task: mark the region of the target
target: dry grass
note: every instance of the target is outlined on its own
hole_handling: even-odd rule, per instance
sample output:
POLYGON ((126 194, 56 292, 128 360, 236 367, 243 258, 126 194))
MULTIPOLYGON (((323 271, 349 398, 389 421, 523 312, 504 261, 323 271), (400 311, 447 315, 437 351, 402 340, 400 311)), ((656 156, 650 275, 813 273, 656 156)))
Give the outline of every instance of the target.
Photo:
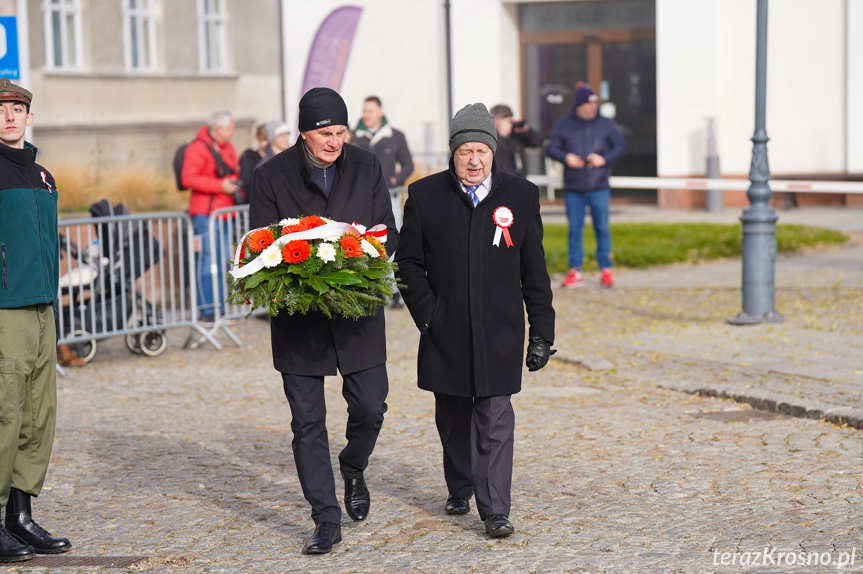
POLYGON ((177 192, 172 173, 136 164, 129 164, 116 168, 97 172, 92 168, 84 168, 71 164, 52 165, 51 171, 55 178, 59 193, 59 209, 63 212, 86 212, 93 203, 105 198, 109 199, 116 204, 123 203, 130 212, 135 213, 151 211, 184 211, 188 204, 189 192, 177 192))

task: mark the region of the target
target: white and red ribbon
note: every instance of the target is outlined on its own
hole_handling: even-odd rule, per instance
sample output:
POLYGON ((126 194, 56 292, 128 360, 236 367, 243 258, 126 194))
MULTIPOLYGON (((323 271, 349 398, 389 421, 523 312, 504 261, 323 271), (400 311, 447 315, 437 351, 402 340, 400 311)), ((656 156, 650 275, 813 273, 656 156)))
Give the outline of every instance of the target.
MULTIPOLYGON (((290 233, 282 236, 275 240, 274 245, 280 248, 290 241, 322 239, 327 237, 338 236, 348 233, 359 235, 372 235, 376 237, 382 232, 386 236, 386 226, 382 224, 377 225, 362 233, 353 225, 340 222, 333 222, 312 229, 290 233)), ((272 226, 266 226, 261 228, 253 229, 246 233, 238 244, 233 261, 233 269, 228 272, 236 279, 249 276, 264 268, 263 260, 259 257, 239 268, 243 248, 249 235, 261 229, 266 229, 272 226)))
POLYGON ((379 225, 367 230, 366 227, 354 221, 352 225, 360 231, 361 235, 366 236, 372 236, 377 238, 382 243, 386 243, 387 239, 387 228, 383 225, 379 225))
POLYGON ((507 247, 513 247, 513 243, 508 228, 514 223, 514 216, 511 210, 504 206, 500 206, 493 212, 493 220, 496 226, 495 234, 493 240, 493 245, 499 247, 501 236, 504 237, 507 247))

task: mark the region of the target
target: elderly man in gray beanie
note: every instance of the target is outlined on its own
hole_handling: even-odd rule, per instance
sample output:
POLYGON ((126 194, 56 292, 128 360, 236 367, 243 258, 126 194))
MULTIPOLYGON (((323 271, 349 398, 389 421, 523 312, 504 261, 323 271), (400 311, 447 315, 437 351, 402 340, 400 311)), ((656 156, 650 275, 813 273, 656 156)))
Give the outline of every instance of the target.
POLYGON ((449 169, 410 184, 396 260, 399 266, 398 278, 408 286, 403 297, 421 334, 418 355, 418 387, 435 393, 436 423, 443 450, 443 470, 449 496, 443 510, 453 516, 470 512, 469 499, 475 495, 478 513, 490 537, 505 537, 516 531, 510 521, 514 423, 511 395, 520 391, 525 340, 525 308, 530 325, 526 365, 531 372, 545 367, 552 352, 555 316, 542 239, 538 186, 520 177, 497 170, 494 160, 498 140, 494 121, 483 103, 464 106, 451 121, 449 146, 452 153, 449 169))

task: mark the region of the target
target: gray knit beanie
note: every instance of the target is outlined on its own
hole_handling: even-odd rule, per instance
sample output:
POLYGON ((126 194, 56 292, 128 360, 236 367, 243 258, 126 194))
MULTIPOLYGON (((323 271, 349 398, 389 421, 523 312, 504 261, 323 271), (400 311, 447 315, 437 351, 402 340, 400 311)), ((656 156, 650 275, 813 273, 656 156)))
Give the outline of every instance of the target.
POLYGON ((484 104, 477 103, 466 106, 457 112, 451 121, 449 146, 452 154, 462 144, 468 142, 478 142, 486 144, 495 154, 497 146, 497 133, 493 116, 489 112, 484 104))

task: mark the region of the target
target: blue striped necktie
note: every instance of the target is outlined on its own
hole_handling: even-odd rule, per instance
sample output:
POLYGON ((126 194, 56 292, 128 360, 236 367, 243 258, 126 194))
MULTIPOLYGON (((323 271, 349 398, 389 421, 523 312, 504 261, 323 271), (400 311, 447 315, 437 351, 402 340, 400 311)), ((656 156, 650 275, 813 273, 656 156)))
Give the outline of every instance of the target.
POLYGON ((465 186, 468 195, 474 207, 476 207, 479 201, 476 191, 480 186, 481 184, 470 186, 465 186))

